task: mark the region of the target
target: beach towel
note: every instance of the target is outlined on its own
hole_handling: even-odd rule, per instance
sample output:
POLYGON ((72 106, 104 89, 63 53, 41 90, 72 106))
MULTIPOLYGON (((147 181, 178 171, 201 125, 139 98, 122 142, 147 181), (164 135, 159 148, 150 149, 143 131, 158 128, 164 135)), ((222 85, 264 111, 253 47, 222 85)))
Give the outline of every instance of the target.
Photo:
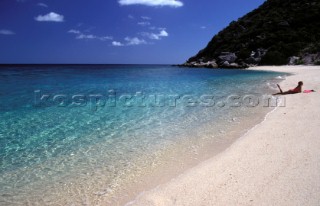
POLYGON ((307 93, 316 92, 314 90, 304 90, 303 93, 307 93))

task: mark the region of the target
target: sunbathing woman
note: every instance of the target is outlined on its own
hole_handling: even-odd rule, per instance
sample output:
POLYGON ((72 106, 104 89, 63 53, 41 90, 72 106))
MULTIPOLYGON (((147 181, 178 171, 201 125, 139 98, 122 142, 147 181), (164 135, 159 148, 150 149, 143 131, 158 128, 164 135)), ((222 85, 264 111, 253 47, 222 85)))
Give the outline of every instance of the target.
POLYGON ((280 91, 280 93, 272 94, 275 95, 283 95, 292 94, 301 93, 302 91, 303 82, 301 81, 299 81, 298 84, 299 85, 295 88, 285 92, 282 91, 281 87, 277 84, 278 87, 280 91))

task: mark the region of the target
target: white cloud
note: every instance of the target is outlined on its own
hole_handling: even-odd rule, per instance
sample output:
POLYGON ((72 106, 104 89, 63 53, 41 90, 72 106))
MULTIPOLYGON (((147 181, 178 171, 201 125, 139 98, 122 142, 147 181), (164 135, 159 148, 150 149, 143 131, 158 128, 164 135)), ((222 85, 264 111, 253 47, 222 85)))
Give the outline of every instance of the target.
POLYGON ((37 6, 48 8, 48 5, 44 3, 38 3, 37 6))
POLYGON ((125 40, 125 43, 122 43, 118 41, 114 41, 112 42, 112 46, 120 47, 123 46, 135 46, 139 45, 146 44, 148 43, 143 39, 139 39, 138 37, 132 37, 134 38, 128 37, 127 37, 123 40, 125 40))
POLYGON ((179 0, 120 0, 118 1, 120 5, 137 5, 154 6, 164 6, 175 7, 179 7, 183 6, 183 2, 182 2, 179 0))
POLYGON ((204 26, 199 27, 202 29, 206 29, 208 27, 204 26))
POLYGON ((159 40, 163 37, 168 37, 169 35, 167 31, 163 29, 164 30, 162 30, 158 33, 154 33, 144 32, 140 34, 143 36, 145 36, 149 38, 150 39, 155 40, 159 40))
POLYGON ((127 41, 127 45, 137 45, 146 44, 147 42, 145 40, 137 38, 137 37, 132 38, 128 37, 127 38, 126 36, 125 41, 127 41))
POLYGON ((132 15, 128 15, 128 18, 130 19, 134 19, 136 18, 132 15))
POLYGON ((72 29, 67 32, 67 33, 76 34, 76 39, 94 39, 103 41, 112 40, 113 38, 114 37, 108 36, 98 36, 91 34, 85 34, 78 30, 76 30, 72 29))
POLYGON ((40 15, 36 17, 35 18, 36 21, 45 22, 63 22, 64 20, 64 16, 56 13, 55 12, 51 12, 45 15, 40 15))
POLYGON ((85 35, 87 34, 80 34, 75 38, 78 39, 94 39, 97 37, 91 34, 85 35))
POLYGON ((103 37, 98 37, 98 39, 102 41, 111 40, 114 38, 110 36, 101 36, 103 37))
POLYGON ((112 44, 114 46, 119 46, 117 47, 124 46, 124 44, 122 44, 122 43, 117 41, 113 41, 112 44))
POLYGON ((3 35, 15 35, 15 33, 14 32, 10 30, 2 29, 1 31, 0 29, 0 34, 3 35))
POLYGON ((156 30, 161 31, 162 30, 166 30, 166 28, 161 27, 157 27, 153 26, 148 28, 151 30, 156 30))
POLYGON ((170 35, 164 30, 162 30, 159 35, 161 37, 168 37, 170 35))
POLYGON ((78 30, 74 30, 72 29, 67 32, 69 33, 78 34, 82 33, 78 30))
MULTIPOLYGON (((132 37, 126 37, 124 40, 126 41, 123 43, 117 41, 113 41, 112 44, 114 46, 133 46, 146 44, 150 44, 152 43, 148 43, 146 40, 136 37, 130 38, 132 37)), ((154 33, 144 32, 139 34, 141 35, 148 38, 152 40, 159 40, 163 37, 167 37, 169 36, 168 32, 165 31, 167 30, 162 30, 158 33, 154 33)))
POLYGON ((160 40, 164 37, 168 37, 169 35, 165 28, 155 28, 155 30, 158 30, 158 33, 144 32, 138 34, 146 38, 130 37, 126 37, 123 42, 118 41, 114 41, 112 42, 112 46, 118 46, 116 47, 125 46, 134 46, 146 44, 154 44, 151 42, 149 42, 145 40, 147 38, 153 40, 160 40))
POLYGON ((146 20, 151 20, 151 18, 146 16, 141 16, 141 19, 146 20))
POLYGON ((152 24, 149 22, 138 22, 137 24, 141 26, 148 26, 152 24))
POLYGON ((112 40, 113 38, 114 37, 108 36, 101 36, 103 37, 93 35, 91 34, 84 34, 80 33, 77 37, 76 35, 76 39, 93 39, 102 40, 100 41, 112 40))

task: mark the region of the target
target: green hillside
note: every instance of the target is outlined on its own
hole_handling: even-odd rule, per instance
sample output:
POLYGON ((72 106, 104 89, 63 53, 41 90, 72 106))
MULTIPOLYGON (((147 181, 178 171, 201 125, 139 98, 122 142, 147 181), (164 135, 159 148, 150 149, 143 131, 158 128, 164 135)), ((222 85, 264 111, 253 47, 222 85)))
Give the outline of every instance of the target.
POLYGON ((267 0, 263 5, 236 21, 231 22, 229 26, 224 29, 212 38, 208 45, 195 56, 190 58, 183 66, 229 67, 245 67, 253 65, 274 65, 297 64, 320 64, 320 0, 267 0))

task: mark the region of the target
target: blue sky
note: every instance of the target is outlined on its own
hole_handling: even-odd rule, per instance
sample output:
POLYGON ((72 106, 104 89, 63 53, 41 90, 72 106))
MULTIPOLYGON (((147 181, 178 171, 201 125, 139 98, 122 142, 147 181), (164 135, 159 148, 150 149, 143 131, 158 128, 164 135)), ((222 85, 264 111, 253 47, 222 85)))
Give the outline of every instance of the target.
POLYGON ((93 63, 156 64, 171 64, 182 63, 206 46, 210 39, 233 20, 237 19, 262 4, 265 0, 130 0, 35 0, 1 0, 0 5, 0 63, 93 63))

